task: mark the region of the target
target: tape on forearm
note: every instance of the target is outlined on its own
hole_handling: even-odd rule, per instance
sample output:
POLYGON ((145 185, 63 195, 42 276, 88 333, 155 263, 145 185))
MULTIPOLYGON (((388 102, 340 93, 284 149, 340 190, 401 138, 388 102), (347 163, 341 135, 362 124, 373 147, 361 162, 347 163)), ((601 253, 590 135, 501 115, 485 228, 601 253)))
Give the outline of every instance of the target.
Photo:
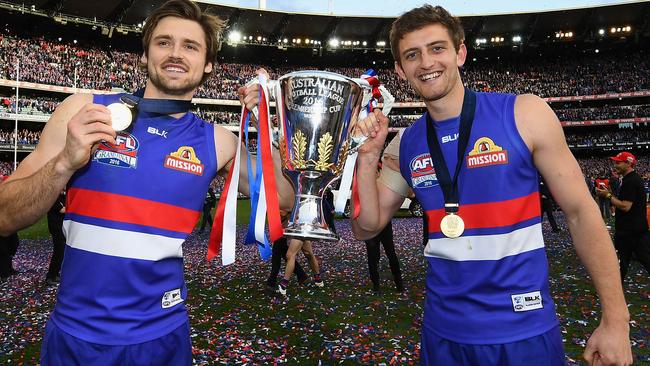
POLYGON ((401 139, 403 130, 400 130, 398 133, 391 141, 386 147, 384 150, 384 154, 385 156, 389 156, 395 159, 398 159, 401 139))
POLYGON ((404 197, 407 197, 409 193, 410 187, 400 173, 388 167, 384 167, 380 172, 379 181, 388 188, 398 194, 404 197))

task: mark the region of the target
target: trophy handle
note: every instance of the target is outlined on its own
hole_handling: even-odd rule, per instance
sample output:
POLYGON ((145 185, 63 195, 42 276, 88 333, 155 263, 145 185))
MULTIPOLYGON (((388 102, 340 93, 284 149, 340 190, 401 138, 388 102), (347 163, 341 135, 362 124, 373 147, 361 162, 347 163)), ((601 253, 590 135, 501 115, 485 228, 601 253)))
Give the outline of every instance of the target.
MULTIPOLYGON (((278 109, 276 95, 280 95, 280 90, 279 92, 280 85, 279 81, 275 80, 267 80, 266 87, 266 91, 269 96, 269 99, 273 99, 276 100, 276 111, 278 109)), ((279 149, 279 129, 275 127, 271 127, 271 143, 275 148, 279 149)), ((248 81, 244 86, 247 87, 252 86, 250 85, 260 84, 259 74, 258 76, 248 81)), ((250 112, 255 116, 255 119, 259 121, 259 110, 257 106, 254 106, 250 112)))
MULTIPOLYGON (((275 80, 267 80, 266 87, 266 91, 269 96, 269 100, 273 99, 275 101, 276 91, 279 86, 279 82, 275 80)), ((244 86, 247 87, 252 86, 250 85, 260 84, 259 78, 260 76, 259 74, 258 77, 254 78, 247 82, 244 86)), ((259 120, 259 110, 257 106, 252 108, 251 113, 255 116, 256 120, 259 120)))
MULTIPOLYGON (((370 84, 365 79, 355 79, 355 81, 361 85, 364 91, 361 110, 358 119, 361 120, 367 116, 367 107, 372 98, 371 88, 370 84)), ((395 100, 394 96, 382 85, 380 85, 379 89, 381 93, 383 101, 382 108, 381 108, 384 115, 388 115, 394 106, 395 100)), ((351 143, 349 153, 352 154, 356 153, 366 140, 368 136, 362 135, 360 136, 350 136, 351 143)))

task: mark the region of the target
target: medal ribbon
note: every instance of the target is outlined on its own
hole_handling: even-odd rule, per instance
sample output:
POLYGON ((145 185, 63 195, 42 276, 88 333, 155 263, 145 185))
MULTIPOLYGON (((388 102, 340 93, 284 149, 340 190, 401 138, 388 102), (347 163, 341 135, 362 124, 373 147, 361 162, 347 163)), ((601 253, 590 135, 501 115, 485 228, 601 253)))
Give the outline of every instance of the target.
POLYGON ((458 139, 457 154, 458 158, 455 169, 453 179, 450 176, 433 123, 435 123, 431 118, 427 118, 426 130, 428 147, 438 180, 440 184, 443 194, 445 203, 445 212, 448 214, 458 212, 459 199, 458 186, 458 178, 462 166, 472 127, 475 113, 476 99, 476 94, 467 88, 465 90, 460 120, 459 141, 458 139))
POLYGON ((141 89, 132 95, 125 95, 120 98, 121 101, 129 106, 137 108, 138 111, 161 114, 172 114, 184 112, 188 112, 192 104, 190 100, 159 99, 144 98, 144 89, 141 89))

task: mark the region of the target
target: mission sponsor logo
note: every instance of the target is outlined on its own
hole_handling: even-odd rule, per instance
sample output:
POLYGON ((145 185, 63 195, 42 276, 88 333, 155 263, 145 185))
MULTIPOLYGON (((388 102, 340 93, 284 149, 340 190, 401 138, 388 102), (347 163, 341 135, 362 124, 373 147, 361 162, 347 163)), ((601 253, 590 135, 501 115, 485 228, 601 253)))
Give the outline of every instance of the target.
POLYGON ((99 163, 124 168, 131 168, 135 169, 137 166, 137 157, 139 146, 138 140, 132 135, 126 132, 119 132, 116 137, 116 145, 102 140, 93 156, 93 161, 97 161, 99 163))
POLYGON ((474 147, 469 153, 466 159, 468 169, 469 168, 476 168, 494 165, 504 164, 508 164, 508 151, 503 149, 495 144, 493 140, 487 137, 482 137, 475 142, 474 147))
POLYGON ((436 186, 438 185, 437 177, 430 154, 426 153, 417 156, 413 159, 411 161, 409 165, 410 167, 412 183, 413 188, 426 188, 436 186))
POLYGON ((204 166, 198 158, 193 148, 189 146, 182 146, 177 151, 173 152, 166 156, 164 164, 164 167, 184 172, 190 173, 195 175, 202 176, 204 171, 204 166))

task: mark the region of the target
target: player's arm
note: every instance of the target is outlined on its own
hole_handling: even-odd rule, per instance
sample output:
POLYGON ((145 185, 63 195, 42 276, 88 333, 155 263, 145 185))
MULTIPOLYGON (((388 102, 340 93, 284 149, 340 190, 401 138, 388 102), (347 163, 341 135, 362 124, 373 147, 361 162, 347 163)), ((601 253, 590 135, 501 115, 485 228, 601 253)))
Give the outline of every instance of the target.
POLYGON ((587 345, 584 355, 588 362, 599 357, 604 364, 631 365, 632 358, 629 340, 629 315, 622 289, 617 258, 610 238, 595 202, 589 193, 580 167, 568 148, 559 120, 549 106, 541 98, 531 95, 522 95, 517 98, 515 106, 515 119, 519 131, 532 153, 535 165, 545 180, 552 195, 565 214, 571 235, 578 255, 591 277, 600 298, 602 313, 601 323, 592 335, 587 345))
POLYGON ((74 172, 86 164, 94 147, 102 140, 115 143, 115 132, 111 126, 110 113, 105 106, 92 104, 92 95, 77 94, 66 98, 53 113, 43 130, 37 147, 20 165, 4 184, 0 184, 0 234, 6 235, 33 224, 49 210, 74 172))
MULTIPOLYGON (((387 186, 379 179, 370 179, 370 174, 375 177, 377 172, 371 172, 361 167, 362 163, 358 162, 357 171, 357 183, 359 187, 365 187, 359 190, 359 202, 361 202, 359 216, 351 221, 352 226, 352 230, 356 239, 361 240, 366 240, 374 237, 379 234, 392 218, 403 202, 406 196, 396 192, 387 186)), ((383 173, 393 169, 384 166, 383 173)), ((359 203, 353 202, 354 206, 359 203)), ((400 174, 394 172, 390 174, 400 174)))
MULTIPOLYGON (((359 131, 369 137, 360 149, 357 161, 356 176, 360 205, 359 216, 351 221, 353 233, 357 239, 364 240, 374 237, 384 228, 404 201, 406 195, 398 193, 389 187, 392 185, 381 177, 378 179, 376 174, 381 152, 388 132, 388 119, 378 109, 358 124, 359 131)), ((400 168, 396 165, 391 166, 385 166, 381 176, 390 175, 401 178, 398 172, 400 168)), ((355 206, 359 202, 353 202, 355 206)))
MULTIPOLYGON (((215 142, 218 165, 218 174, 227 177, 228 173, 232 168, 236 154, 236 150, 238 145, 238 138, 235 134, 220 126, 215 125, 214 131, 215 135, 215 142)), ((245 157, 246 153, 244 145, 242 145, 241 155, 243 159, 240 164, 240 169, 239 192, 250 197, 248 180, 245 157)))

